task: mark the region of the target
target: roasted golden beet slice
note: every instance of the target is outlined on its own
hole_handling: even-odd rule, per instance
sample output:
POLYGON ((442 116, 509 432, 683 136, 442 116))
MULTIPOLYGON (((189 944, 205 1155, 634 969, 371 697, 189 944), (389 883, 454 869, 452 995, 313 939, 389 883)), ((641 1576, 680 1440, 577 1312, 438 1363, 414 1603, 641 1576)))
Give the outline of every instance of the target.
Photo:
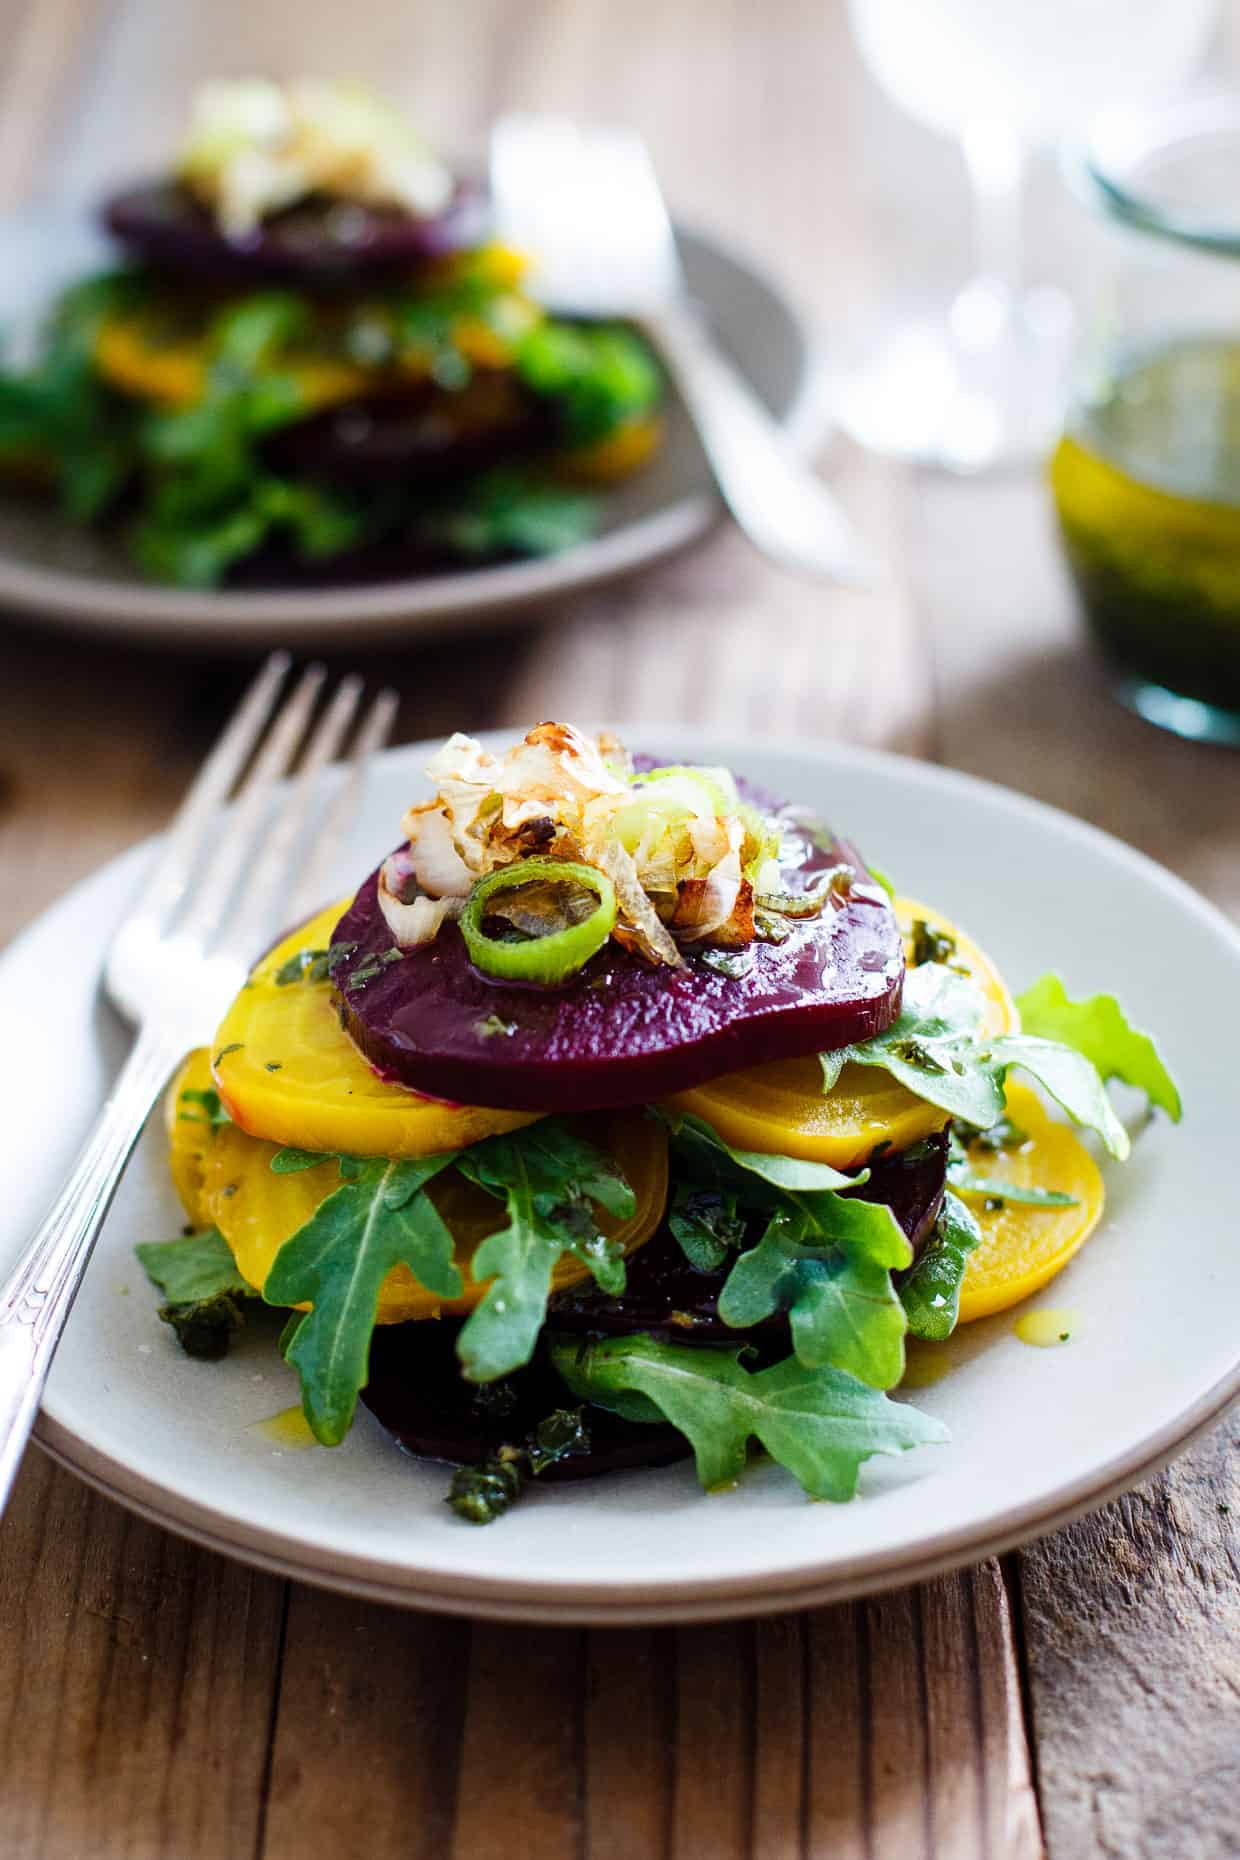
POLYGON ((367 1156, 414 1157, 460 1148, 530 1122, 532 1114, 441 1101, 380 1079, 342 1031, 326 970, 326 953, 340 909, 332 906, 283 940, 259 962, 221 1023, 212 1048, 214 1081, 233 1120, 243 1131, 277 1144, 310 1150, 367 1156))
POLYGON ((1002 1311, 1037 1292, 1069 1263, 1098 1225, 1105 1201, 1101 1173, 1089 1152, 1065 1123, 1050 1114, 1035 1091, 1024 1084, 1008 1083, 1007 1114, 1028 1140, 1020 1147, 989 1155, 969 1154, 970 1171, 1021 1187, 1059 1191, 1073 1197, 1073 1206, 1043 1207, 971 1193, 965 1197, 982 1230, 982 1243, 969 1258, 960 1296, 959 1322, 965 1323, 1002 1311))
MULTIPOLYGON (((207 1222, 218 1227, 233 1251, 239 1271, 257 1289, 263 1288, 278 1249, 310 1218, 317 1206, 341 1184, 335 1159, 302 1171, 277 1175, 270 1166, 278 1146, 249 1136, 232 1123, 215 1128, 205 1156, 201 1205, 207 1222)), ((456 1260, 466 1286, 462 1298, 444 1301, 424 1289, 404 1265, 393 1268, 380 1290, 376 1321, 382 1324, 468 1312, 481 1300, 489 1281, 473 1281, 468 1265, 479 1243, 507 1219, 501 1202, 450 1172, 436 1179, 428 1191, 454 1236, 456 1260)), ((638 1205, 627 1221, 600 1216, 599 1229, 629 1253, 650 1238, 662 1218, 667 1192, 667 1142, 664 1127, 638 1110, 581 1120, 579 1131, 614 1159, 633 1190, 638 1205)), ((556 1267, 552 1283, 559 1289, 588 1275, 588 1267, 574 1257, 564 1257, 556 1267)))
MULTIPOLYGON (((673 1107, 705 1118, 731 1145, 767 1153, 792 1155, 846 1169, 860 1166, 881 1141, 900 1151, 947 1124, 947 1113, 919 1098, 881 1069, 847 1065, 829 1094, 822 1091, 822 1074, 816 1055, 771 1063, 726 1075, 675 1097, 673 1107)), ((923 949, 927 929, 939 938, 939 948, 972 976, 987 999, 986 1031, 999 1035, 1018 1026, 1015 1006, 993 962, 971 938, 933 910, 912 900, 897 898, 894 906, 910 962, 919 938, 923 949)))

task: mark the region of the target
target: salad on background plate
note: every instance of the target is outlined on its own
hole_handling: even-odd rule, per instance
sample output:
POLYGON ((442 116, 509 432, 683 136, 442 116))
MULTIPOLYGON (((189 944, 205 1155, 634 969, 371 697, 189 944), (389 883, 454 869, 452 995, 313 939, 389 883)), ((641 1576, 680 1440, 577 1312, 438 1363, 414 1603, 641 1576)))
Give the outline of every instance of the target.
POLYGON ((663 381, 651 349, 630 325, 553 320, 522 290, 523 257, 488 240, 486 194, 469 178, 453 174, 393 107, 354 81, 239 79, 204 85, 172 173, 113 194, 101 214, 122 264, 70 286, 49 313, 31 362, 0 372, 0 482, 58 504, 66 523, 116 536, 146 578, 183 588, 322 586, 559 553, 593 534, 606 490, 640 470, 660 448, 663 381))
POLYGON ((502 754, 454 735, 429 764, 433 795, 404 814, 401 842, 353 895, 296 927, 257 963, 210 1046, 189 1056, 168 1097, 169 1160, 189 1231, 138 1247, 166 1320, 190 1355, 215 1358, 262 1305, 286 1314, 279 1347, 301 1382, 301 1425, 324 1446, 343 1440, 361 1401, 406 1452, 455 1465, 446 1494, 461 1519, 486 1523, 542 1485, 690 1458, 707 1490, 731 1487, 760 1450, 815 1499, 850 1500, 865 1461, 947 1441, 946 1427, 901 1395, 909 1338, 941 1346, 958 1326, 1019 1304, 1061 1272, 1096 1228, 1104 1207, 1104 1169, 1128 1156, 1131 1138, 1106 1089, 1119 1079, 1178 1121, 1180 1096, 1150 1037, 1130 1025, 1112 995, 1075 999, 1057 974, 1031 981, 1015 999, 991 959, 940 907, 900 897, 842 833, 725 768, 630 758, 619 740, 545 722, 502 754))

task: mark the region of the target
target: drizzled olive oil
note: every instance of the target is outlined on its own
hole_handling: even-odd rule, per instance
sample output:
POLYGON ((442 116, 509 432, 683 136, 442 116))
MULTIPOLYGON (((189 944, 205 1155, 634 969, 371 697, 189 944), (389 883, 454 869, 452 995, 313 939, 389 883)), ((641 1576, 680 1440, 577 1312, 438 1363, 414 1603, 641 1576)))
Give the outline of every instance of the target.
POLYGON ((1022 1342, 1037 1348, 1052 1348, 1070 1342, 1082 1327, 1079 1315, 1074 1310, 1044 1307, 1026 1313, 1014 1320, 1013 1331, 1022 1342))
POLYGON ((311 1430, 300 1405, 295 1404, 271 1416, 252 1424, 252 1430, 262 1435, 282 1450, 299 1450, 319 1445, 311 1430))
POLYGON ((1240 738, 1240 333, 1235 340, 1212 337, 1181 340, 1117 368, 1095 387, 1054 454, 1050 476, 1066 551, 1087 621, 1110 659, 1125 677, 1236 715, 1240 738))

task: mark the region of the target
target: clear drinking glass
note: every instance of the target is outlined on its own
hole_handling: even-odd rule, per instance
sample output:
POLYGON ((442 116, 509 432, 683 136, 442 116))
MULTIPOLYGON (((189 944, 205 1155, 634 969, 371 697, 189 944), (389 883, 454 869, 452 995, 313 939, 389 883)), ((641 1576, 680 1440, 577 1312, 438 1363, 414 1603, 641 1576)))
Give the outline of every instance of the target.
POLYGON ((1052 441, 1061 417, 1071 342, 1071 308, 1063 291, 1029 286, 1023 273, 1022 196, 1029 155, 1080 132, 1103 108, 1167 96, 1186 82, 1205 51, 1216 17, 1218 0, 849 0, 853 32, 865 64, 890 97, 917 120, 960 144, 975 197, 976 273, 951 303, 928 315, 896 314, 881 324, 863 354, 850 356, 840 392, 839 418, 858 440, 879 451, 968 472, 1040 456, 1052 441))
POLYGON ((1146 719, 1188 737, 1240 745, 1240 104, 1239 100, 1103 124, 1074 171, 1107 225, 1100 288, 1083 330, 1075 398, 1050 468, 1062 537, 1085 619, 1114 672, 1117 695, 1146 719))

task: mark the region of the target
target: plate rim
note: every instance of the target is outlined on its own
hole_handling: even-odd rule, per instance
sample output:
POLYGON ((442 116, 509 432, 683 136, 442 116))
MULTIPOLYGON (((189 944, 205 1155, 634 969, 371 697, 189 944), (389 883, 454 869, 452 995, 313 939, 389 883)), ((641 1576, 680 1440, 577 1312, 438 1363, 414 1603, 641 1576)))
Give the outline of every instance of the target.
MULTIPOLYGON (((82 1441, 45 1409, 40 1413, 34 1437, 51 1456, 132 1510, 215 1550, 292 1578, 398 1605, 498 1620, 612 1624, 722 1619, 816 1605, 921 1580, 1004 1550, 1070 1522, 1149 1476, 1213 1423, 1240 1395, 1240 1344, 1234 1364, 1187 1407, 1112 1458, 1031 1500, 1001 1510, 982 1523, 923 1535, 885 1549, 862 1551, 824 1576, 822 1561, 806 1561, 773 1576, 754 1569, 741 1574, 652 1583, 637 1572, 631 1581, 547 1583, 520 1577, 404 1570, 387 1560, 316 1548, 276 1530, 228 1518, 215 1507, 179 1497, 82 1441)), ((808 762, 906 780, 949 793, 969 791, 1018 814, 1051 823, 1061 834, 1130 866, 1213 931, 1240 964, 1240 929, 1196 889, 1134 845, 1049 803, 980 776, 896 753, 803 737, 777 738, 707 726, 667 725, 667 733, 686 749, 735 755, 741 745, 808 762)), ((73 886, 14 938, 2 958, 38 936, 46 919, 79 889, 73 886)), ((150 838, 109 861, 78 884, 89 884, 104 871, 150 852, 150 838)), ((415 759, 434 745, 421 741, 386 750, 383 760, 415 759)), ((643 735, 658 734, 658 723, 641 725, 643 735)))
MULTIPOLYGON (((662 561, 704 536, 725 517, 720 497, 693 493, 554 556, 355 586, 258 590, 195 590, 91 577, 52 567, 31 566, 0 552, 0 611, 57 629, 195 650, 215 644, 264 650, 276 643, 321 644, 344 628, 351 643, 429 632, 441 627, 489 627, 522 617, 532 604, 553 602, 662 561)), ((802 369, 794 398, 779 423, 792 452, 805 459, 827 440, 832 428, 824 334, 774 267, 713 230, 676 219, 675 234, 745 272, 784 310, 802 345, 802 369)))
POLYGON ((1002 1554, 1059 1529, 1116 1498, 1164 1467, 1240 1399, 1239 1363, 1158 1437, 1152 1451, 1116 1456, 1097 1476, 1083 1475, 1048 1505, 1036 1500, 999 1516, 990 1530, 974 1531, 967 1527, 922 1539, 914 1556, 900 1550, 863 1554, 825 1578, 810 1580, 815 1565, 803 1565, 780 1576, 695 1578, 686 1596, 683 1585, 634 1580, 645 1601, 587 1584, 561 1585, 509 1578, 421 1576, 401 1583, 372 1572, 392 1569, 381 1561, 323 1552, 301 1561, 290 1550, 306 1550, 303 1542, 255 1527, 230 1525, 232 1536, 217 1528, 218 1511, 186 1501, 156 1505, 145 1493, 164 1490, 128 1475, 121 1464, 89 1449, 75 1453, 65 1444, 74 1438, 40 1410, 33 1439, 54 1460, 136 1514, 214 1552, 311 1586, 419 1611, 514 1623, 575 1626, 651 1626, 764 1616, 831 1604, 924 1581, 1002 1554))

